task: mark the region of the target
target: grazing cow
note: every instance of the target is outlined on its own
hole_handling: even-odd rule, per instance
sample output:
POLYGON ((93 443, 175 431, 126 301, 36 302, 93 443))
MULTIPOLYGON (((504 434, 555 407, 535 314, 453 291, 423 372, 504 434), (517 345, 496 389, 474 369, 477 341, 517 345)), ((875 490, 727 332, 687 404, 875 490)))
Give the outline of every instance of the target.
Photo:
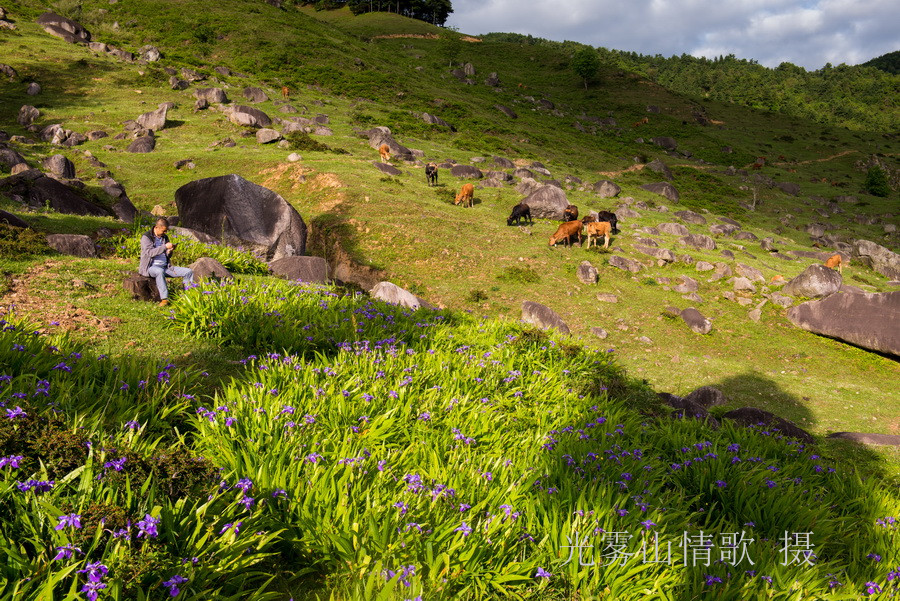
POLYGON ((528 223, 533 225, 533 221, 531 217, 530 207, 527 204, 519 203, 512 208, 512 212, 510 216, 507 220, 507 225, 510 226, 514 224, 519 225, 520 220, 523 219, 528 223))
POLYGON ((596 247, 596 241, 600 236, 604 237, 604 248, 608 248, 609 241, 612 228, 609 222, 602 221, 598 222, 591 222, 586 224, 587 242, 587 248, 591 248, 591 239, 594 238, 594 244, 596 247))
POLYGON ((635 128, 649 123, 649 117, 645 117, 640 120, 634 123, 633 126, 635 128))
POLYGON ((466 183, 461 187, 460 192, 455 196, 454 205, 462 204, 464 206, 473 207, 474 187, 472 183, 466 183))
POLYGON ((568 222, 573 221, 578 219, 578 207, 570 204, 565 208, 564 213, 563 220, 568 222))
POLYGON ((433 185, 437 185, 438 175, 438 168, 435 163, 431 162, 425 166, 425 170, 426 180, 429 186, 433 185))
POLYGON ((381 144, 378 150, 381 158, 382 162, 388 162, 390 159, 390 147, 386 144, 381 144))
POLYGON ((564 241, 566 245, 570 245, 570 238, 577 235, 579 244, 581 243, 583 222, 576 220, 567 222, 561 224, 553 235, 549 238, 549 246, 552 247, 560 241, 564 241))
POLYGON ((833 270, 836 266, 840 273, 842 273, 842 267, 844 262, 840 254, 836 254, 827 259, 823 265, 833 270))
POLYGON ((284 85, 281 89, 282 98, 284 99, 288 99, 289 97, 290 92, 288 87, 284 85))
POLYGON ((611 234, 617 234, 620 232, 617 228, 617 218, 615 214, 611 212, 607 211, 600 211, 597 217, 597 221, 602 222, 608 222, 611 227, 611 234))

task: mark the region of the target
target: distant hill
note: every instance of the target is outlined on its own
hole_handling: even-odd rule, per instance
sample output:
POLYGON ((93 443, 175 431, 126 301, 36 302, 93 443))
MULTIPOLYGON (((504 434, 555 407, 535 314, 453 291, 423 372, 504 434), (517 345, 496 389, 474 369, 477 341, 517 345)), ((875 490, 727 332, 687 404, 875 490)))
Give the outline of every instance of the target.
POLYGON ((898 50, 873 59, 863 64, 863 66, 873 67, 894 75, 900 74, 900 50, 898 50))

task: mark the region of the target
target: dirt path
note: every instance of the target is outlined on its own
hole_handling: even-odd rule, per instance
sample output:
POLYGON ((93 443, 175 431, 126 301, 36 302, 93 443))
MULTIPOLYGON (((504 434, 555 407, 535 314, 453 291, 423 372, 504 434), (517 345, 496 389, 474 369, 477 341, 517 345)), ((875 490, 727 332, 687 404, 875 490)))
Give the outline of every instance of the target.
POLYGON ((780 166, 805 165, 815 163, 828 162, 847 155, 859 153, 859 150, 849 150, 827 157, 816 159, 812 159, 795 163, 779 162, 772 164, 780 166))

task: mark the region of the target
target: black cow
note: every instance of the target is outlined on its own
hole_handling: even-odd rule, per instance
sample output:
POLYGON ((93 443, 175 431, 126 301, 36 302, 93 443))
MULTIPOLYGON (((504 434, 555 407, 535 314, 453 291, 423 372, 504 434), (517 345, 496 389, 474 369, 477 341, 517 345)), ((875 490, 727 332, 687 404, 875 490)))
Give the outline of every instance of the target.
POLYGON ((510 226, 514 224, 519 225, 520 219, 524 219, 527 223, 534 225, 531 216, 530 208, 527 204, 521 203, 516 205, 512 208, 512 212, 510 216, 507 220, 507 225, 510 226))
POLYGON ((425 167, 426 180, 429 186, 437 185, 438 175, 438 166, 434 163, 428 163, 425 167))
POLYGON ((607 211, 600 211, 598 214, 597 221, 610 223, 613 234, 618 234, 619 232, 617 228, 617 218, 615 214, 607 211))

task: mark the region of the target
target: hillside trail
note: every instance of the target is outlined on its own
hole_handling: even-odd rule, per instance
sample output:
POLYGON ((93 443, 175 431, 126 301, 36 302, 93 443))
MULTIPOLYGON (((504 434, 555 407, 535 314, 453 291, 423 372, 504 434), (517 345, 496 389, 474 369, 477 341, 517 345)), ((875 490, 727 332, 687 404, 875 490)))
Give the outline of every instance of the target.
POLYGON ((772 164, 780 166, 805 165, 815 163, 827 162, 852 154, 856 154, 860 152, 857 150, 847 150, 830 156, 817 159, 811 159, 794 163, 784 162, 777 162, 772 164))
MULTIPOLYGON (((613 171, 604 171, 598 172, 598 175, 612 178, 620 176, 623 174, 642 170, 648 165, 643 163, 633 165, 623 170, 613 171)), ((705 165, 683 164, 674 164, 669 167, 682 167, 691 168, 699 170, 710 169, 716 166, 712 165, 705 165)))
MULTIPOLYGON (((66 331, 91 332, 94 338, 105 338, 105 333, 113 331, 118 323, 122 321, 119 317, 99 317, 89 310, 75 305, 70 301, 71 293, 65 290, 60 290, 51 283, 54 270, 63 265, 61 261, 50 259, 28 269, 25 273, 15 276, 11 279, 9 289, 0 296, 0 315, 13 315, 38 322, 37 332, 48 333, 51 327, 66 331)), ((114 294, 116 283, 108 282, 99 289, 83 280, 73 279, 68 282, 69 288, 95 292, 87 296, 92 298, 114 294)))

